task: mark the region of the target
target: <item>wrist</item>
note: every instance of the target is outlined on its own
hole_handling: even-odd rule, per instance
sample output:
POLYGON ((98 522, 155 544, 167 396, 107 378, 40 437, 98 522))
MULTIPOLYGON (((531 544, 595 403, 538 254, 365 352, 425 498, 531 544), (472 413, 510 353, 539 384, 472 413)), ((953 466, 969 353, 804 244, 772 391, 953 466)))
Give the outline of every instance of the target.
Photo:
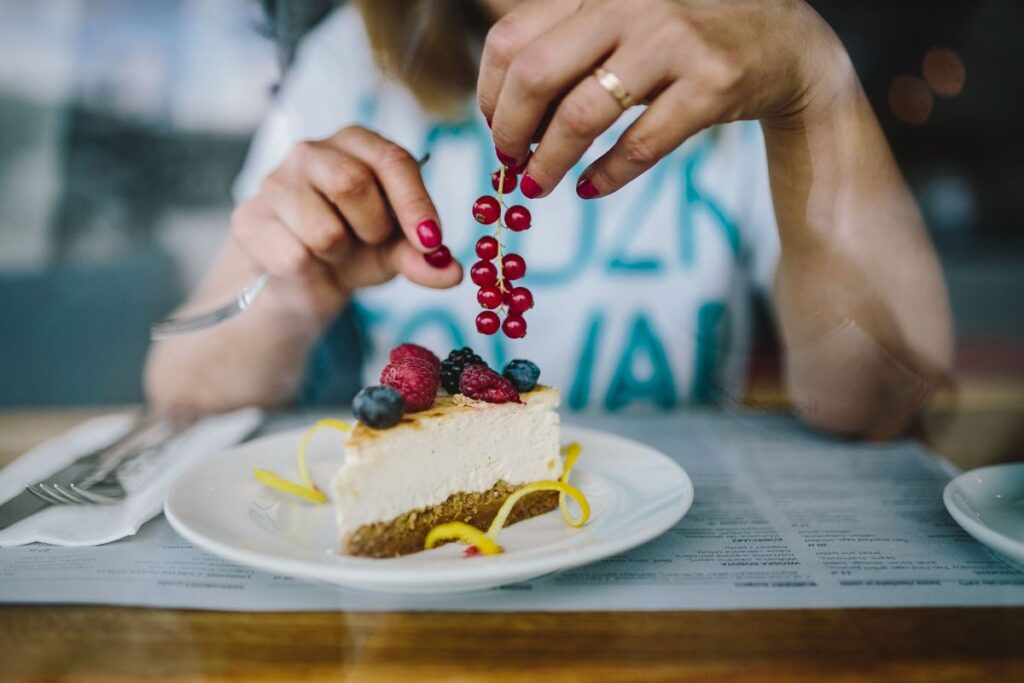
POLYGON ((766 133, 802 131, 832 123, 838 114, 849 109, 851 105, 861 94, 861 87, 850 57, 838 37, 826 23, 818 17, 822 29, 813 33, 817 36, 807 44, 794 68, 796 86, 793 93, 777 113, 763 118, 762 123, 766 133))
POLYGON ((322 329, 331 322, 351 299, 351 292, 319 279, 310 278, 302 282, 275 277, 268 283, 265 294, 266 301, 265 309, 268 314, 281 321, 302 322, 304 327, 313 324, 322 329))

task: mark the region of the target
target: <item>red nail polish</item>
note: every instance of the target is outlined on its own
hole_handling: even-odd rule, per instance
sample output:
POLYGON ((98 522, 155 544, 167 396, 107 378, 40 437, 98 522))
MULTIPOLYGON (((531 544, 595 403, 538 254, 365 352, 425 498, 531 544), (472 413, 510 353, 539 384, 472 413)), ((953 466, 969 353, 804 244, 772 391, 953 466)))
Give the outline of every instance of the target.
POLYGON ((517 174, 522 172, 526 164, 518 164, 514 158, 504 153, 495 145, 495 152, 499 161, 512 172, 517 174))
POLYGON ((529 159, 531 153, 528 152, 526 159, 524 161, 517 163, 515 159, 501 151, 496 145, 495 147, 495 153, 500 162, 510 171, 516 174, 519 174, 523 172, 529 159))
POLYGON ((492 127, 492 119, 489 117, 485 117, 485 120, 487 125, 489 129, 492 127))
POLYGON ((448 247, 442 245, 436 250, 426 254, 424 254, 424 258, 428 264, 435 268, 442 269, 449 265, 452 261, 452 256, 448 247))
POLYGON ((418 224, 416 230, 417 235, 422 245, 427 248, 433 248, 442 244, 442 236, 440 228, 435 221, 431 219, 427 219, 418 224))
POLYGON ((532 199, 538 197, 543 193, 543 189, 528 173, 524 173, 520 182, 520 189, 523 195, 532 199))
POLYGON ((586 176, 581 176, 576 185, 576 192, 579 197, 583 199, 591 199, 597 196, 599 192, 593 182, 586 176))

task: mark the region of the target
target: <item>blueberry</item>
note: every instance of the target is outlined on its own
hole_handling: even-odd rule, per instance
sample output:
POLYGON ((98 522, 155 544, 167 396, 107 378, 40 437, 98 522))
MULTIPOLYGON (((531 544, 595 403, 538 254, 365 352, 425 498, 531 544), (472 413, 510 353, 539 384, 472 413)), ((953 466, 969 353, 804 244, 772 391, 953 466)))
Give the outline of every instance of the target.
POLYGON ((503 371, 503 376, 510 380, 519 392, 531 391, 537 384, 540 374, 540 370, 537 365, 528 360, 516 359, 509 362, 505 367, 503 371))
POLYGON ((353 411, 358 420, 375 429, 383 429, 395 425, 401 418, 405 409, 405 403, 401 394, 390 386, 368 386, 359 391, 353 400, 353 411))

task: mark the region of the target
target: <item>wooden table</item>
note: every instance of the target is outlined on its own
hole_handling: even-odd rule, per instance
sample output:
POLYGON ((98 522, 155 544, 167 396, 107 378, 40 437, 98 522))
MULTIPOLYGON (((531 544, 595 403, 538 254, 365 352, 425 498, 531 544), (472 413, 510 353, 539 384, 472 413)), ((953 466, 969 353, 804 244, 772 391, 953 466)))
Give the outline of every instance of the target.
MULTIPOLYGON (((0 681, 134 681, 145 680, 262 681, 293 680, 315 681, 466 680, 648 681, 711 680, 750 681, 855 681, 884 678, 905 681, 1024 681, 1024 608, 980 609, 873 609, 636 613, 401 614, 296 613, 278 614, 226 613, 105 607, 0 607, 0 681)), ((1024 458, 1024 386, 985 384, 939 397, 923 421, 920 438, 963 467, 1024 458)), ((0 465, 9 461, 29 447, 74 425, 97 411, 28 411, 0 413, 0 465)))

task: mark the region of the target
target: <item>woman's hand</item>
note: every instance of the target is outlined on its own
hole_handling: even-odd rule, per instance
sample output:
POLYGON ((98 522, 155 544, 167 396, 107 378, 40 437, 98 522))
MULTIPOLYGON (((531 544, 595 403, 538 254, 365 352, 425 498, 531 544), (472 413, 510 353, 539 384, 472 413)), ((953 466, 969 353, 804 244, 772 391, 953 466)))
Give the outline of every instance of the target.
POLYGON ((252 261, 253 269, 269 271, 281 281, 273 283, 279 296, 289 296, 324 319, 332 317, 355 289, 385 282, 400 273, 418 284, 439 288, 454 286, 461 280, 461 267, 443 252, 428 260, 424 255, 438 251, 443 241, 437 213, 424 185, 417 161, 403 148, 364 128, 349 127, 324 140, 298 143, 283 163, 265 179, 257 195, 237 207, 232 218, 232 237, 242 252, 252 261))
POLYGON ((767 119, 781 124, 820 100, 828 100, 837 84, 857 86, 842 46, 826 23, 801 0, 527 0, 498 21, 486 38, 478 86, 479 106, 491 122, 496 146, 512 165, 522 164, 529 153, 531 141, 543 127, 539 143, 526 166, 522 190, 529 197, 543 196, 553 189, 596 139, 624 112, 618 100, 599 83, 593 72, 600 66, 617 77, 635 101, 650 104, 607 153, 592 164, 577 182, 577 192, 586 199, 611 194, 641 174, 687 139, 710 125, 742 119, 767 119))
POLYGON ((256 195, 238 207, 233 216, 233 233, 207 277, 186 303, 181 313, 205 311, 230 299, 259 273, 267 270, 275 276, 254 306, 244 314, 212 329, 159 342, 152 347, 146 369, 146 397, 161 411, 216 412, 246 405, 281 405, 294 398, 314 343, 356 288, 382 283, 400 273, 417 283, 431 287, 450 287, 461 281, 462 269, 441 246, 442 238, 435 208, 425 189, 417 162, 402 148, 362 128, 347 128, 324 140, 297 144, 279 168, 269 175, 256 195))

